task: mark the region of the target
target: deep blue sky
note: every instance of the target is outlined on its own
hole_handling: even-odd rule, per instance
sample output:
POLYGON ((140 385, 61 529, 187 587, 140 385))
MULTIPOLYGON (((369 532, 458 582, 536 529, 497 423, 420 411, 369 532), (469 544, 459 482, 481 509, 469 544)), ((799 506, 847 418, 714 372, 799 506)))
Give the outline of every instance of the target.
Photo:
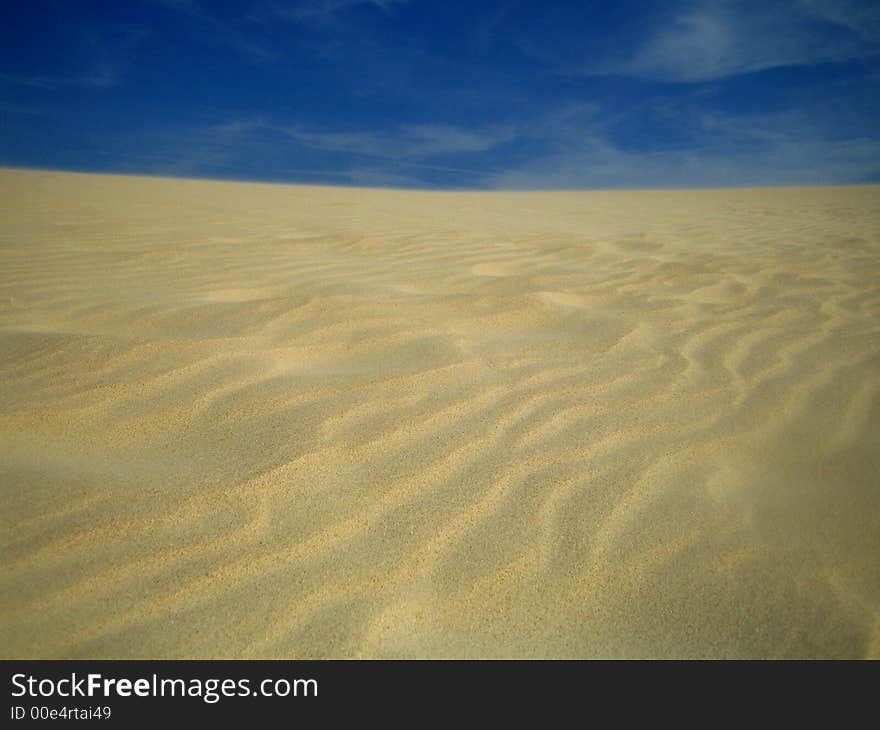
POLYGON ((200 177, 429 188, 552 188, 663 187, 880 182, 880 3, 870 0, 616 0, 606 2, 502 0, 28 0, 2 3, 0 14, 0 165, 200 177))

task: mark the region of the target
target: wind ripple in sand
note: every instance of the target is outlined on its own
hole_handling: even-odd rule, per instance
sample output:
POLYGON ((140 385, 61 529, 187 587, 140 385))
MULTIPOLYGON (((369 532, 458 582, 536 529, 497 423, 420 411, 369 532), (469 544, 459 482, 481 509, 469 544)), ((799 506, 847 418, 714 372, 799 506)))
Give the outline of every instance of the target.
POLYGON ((0 235, 0 353, 3 510, 2 642, 8 657, 273 657, 376 656, 717 657, 876 656, 880 621, 880 535, 876 475, 880 466, 880 192, 877 187, 642 193, 409 193, 3 171, 0 184, 10 208, 0 235))

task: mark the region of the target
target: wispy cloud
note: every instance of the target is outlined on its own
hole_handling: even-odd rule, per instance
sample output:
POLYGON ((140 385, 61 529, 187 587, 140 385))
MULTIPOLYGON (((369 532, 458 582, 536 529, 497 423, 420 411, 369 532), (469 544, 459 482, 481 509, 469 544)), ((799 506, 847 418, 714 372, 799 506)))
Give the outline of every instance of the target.
POLYGON ((880 182, 880 167, 875 162, 880 154, 880 143, 870 139, 839 141, 813 141, 779 145, 759 153, 731 155, 729 150, 708 148, 635 155, 600 142, 591 143, 594 149, 581 149, 578 154, 543 159, 486 178, 488 186, 498 189, 549 189, 688 188, 710 187, 843 184, 862 182, 880 182))
POLYGON ((260 133, 272 133, 305 148, 406 162, 437 157, 486 152, 515 138, 516 132, 512 124, 469 128, 440 124, 405 124, 389 130, 375 130, 325 131, 269 122, 259 118, 252 118, 232 121, 206 127, 206 132, 225 135, 254 135, 260 133))
POLYGON ((48 113, 46 109, 38 106, 7 102, 0 99, 0 113, 7 115, 46 116, 48 113))
POLYGON ((355 165, 346 171, 345 177, 348 184, 358 187, 410 188, 417 188, 424 187, 424 181, 417 176, 404 174, 366 165, 355 165))
POLYGON ((279 58, 279 52, 273 49, 258 35, 254 27, 245 27, 250 17, 244 10, 247 6, 241 5, 240 16, 232 20, 217 14, 199 0, 147 0, 165 9, 184 16, 189 22, 200 29, 199 42, 207 44, 218 44, 232 49, 240 56, 246 57, 253 61, 260 62, 279 58))
POLYGON ((76 29, 73 34, 77 43, 76 54, 79 58, 78 63, 72 59, 69 64, 72 70, 61 73, 52 72, 16 73, 0 73, 0 80, 17 85, 49 90, 67 87, 99 90, 114 87, 120 83, 125 72, 131 64, 134 52, 151 33, 148 27, 128 27, 100 32, 89 29, 76 29))
POLYGON ((0 73, 0 80, 12 84, 50 90, 62 87, 74 87, 100 89, 114 86, 120 81, 121 73, 119 69, 111 68, 93 70, 92 71, 77 75, 25 74, 12 74, 0 73))
POLYGON ((408 2, 408 0, 307 0, 296 3, 279 3, 274 6, 277 13, 282 16, 293 20, 324 22, 328 20, 338 13, 348 10, 356 6, 370 6, 387 14, 394 6, 408 2))
POLYGON ((309 131, 295 127, 280 127, 288 137, 308 147, 356 154, 371 157, 381 157, 401 160, 431 158, 436 156, 483 152, 511 139, 514 132, 508 127, 498 127, 487 129, 469 129, 439 124, 403 125, 392 131, 367 131, 329 132, 309 131))
POLYGON ((449 161, 463 155, 479 155, 510 137, 510 131, 494 130, 471 131, 440 125, 413 125, 401 128, 397 133, 376 131, 322 132, 279 125, 256 116, 205 126, 171 127, 119 138, 114 144, 126 149, 133 168, 145 169, 152 174, 203 177, 242 177, 245 169, 258 169, 263 179, 281 179, 370 186, 435 187, 437 179, 458 180, 453 186, 480 185, 489 170, 478 160, 472 167, 449 161))
POLYGON ((202 16, 207 13, 199 0, 147 0, 156 5, 162 6, 175 11, 197 16, 202 16))
POLYGON ((829 184, 880 181, 880 141, 870 136, 839 136, 797 113, 734 115, 683 108, 675 112, 682 131, 682 143, 637 150, 614 140, 616 120, 610 121, 598 115, 557 113, 530 127, 546 141, 547 151, 487 179, 487 184, 494 188, 545 189, 654 187, 752 186, 798 184, 829 184))
POLYGON ((372 9, 382 16, 391 17, 396 7, 406 4, 410 0, 305 0, 293 1, 272 0, 267 3, 255 6, 249 13, 249 17, 264 22, 281 20, 323 31, 333 31, 341 27, 350 11, 359 8, 372 9))
MULTIPOLYGON (((880 13, 875 5, 867 2, 814 0, 701 0, 682 4, 654 18, 646 38, 634 46, 603 58, 579 58, 578 52, 548 51, 544 54, 562 75, 612 75, 629 76, 651 81, 682 83, 702 82, 769 69, 847 61, 868 57, 880 53, 880 13)), ((626 36, 631 43, 635 34, 626 36)))
POLYGON ((800 4, 810 13, 820 19, 846 28, 863 38, 870 41, 877 41, 880 37, 880 6, 876 2, 861 0, 800 0, 800 4))
POLYGON ((0 87, 7 95, 0 150, 9 159, 143 171, 157 174, 412 187, 576 188, 704 186, 880 181, 879 97, 880 5, 868 0, 676 0, 653 4, 637 0, 578 3, 562 0, 403 4, 407 0, 253 0, 232 4, 201 0, 141 0, 107 17, 94 9, 76 14, 60 5, 49 14, 22 15, 21 32, 7 28, 0 87), (125 86, 130 68, 150 56, 160 62, 137 67, 137 88, 125 86), (136 25, 148 26, 155 42, 141 48, 136 25), (11 111, 20 102, 36 104, 41 116, 11 111), (785 66, 799 70, 774 74, 756 72, 785 66), (859 61, 821 69, 816 64, 859 61), (98 118, 103 134, 89 134, 98 118), (734 83, 705 83, 734 77, 734 83))

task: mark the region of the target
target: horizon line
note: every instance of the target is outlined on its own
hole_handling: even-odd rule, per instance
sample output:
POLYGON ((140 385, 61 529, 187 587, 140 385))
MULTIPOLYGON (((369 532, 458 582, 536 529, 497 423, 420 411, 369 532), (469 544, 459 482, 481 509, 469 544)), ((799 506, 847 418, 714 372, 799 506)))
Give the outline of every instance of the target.
POLYGON ((720 190, 807 189, 866 187, 880 187, 880 182, 842 183, 806 183, 750 184, 689 187, 684 186, 652 187, 517 188, 429 187, 401 187, 374 185, 351 185, 328 183, 312 183, 290 180, 271 180, 255 178, 204 177, 196 175, 176 175, 156 173, 98 170, 90 170, 78 168, 51 168, 0 164, 0 171, 35 172, 69 175, 91 175, 111 177, 144 178, 159 180, 298 187, 376 191, 425 193, 524 193, 529 194, 544 193, 635 192, 716 191, 720 190))

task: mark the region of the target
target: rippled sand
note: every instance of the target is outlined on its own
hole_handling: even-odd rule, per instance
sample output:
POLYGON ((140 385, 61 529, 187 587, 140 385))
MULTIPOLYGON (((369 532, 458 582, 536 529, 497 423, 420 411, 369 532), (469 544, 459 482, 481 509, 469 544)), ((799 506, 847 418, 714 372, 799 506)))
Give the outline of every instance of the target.
POLYGON ((0 482, 2 489, 0 648, 9 657, 880 657, 880 188, 544 193, 429 193, 206 182, 0 170, 0 482))

